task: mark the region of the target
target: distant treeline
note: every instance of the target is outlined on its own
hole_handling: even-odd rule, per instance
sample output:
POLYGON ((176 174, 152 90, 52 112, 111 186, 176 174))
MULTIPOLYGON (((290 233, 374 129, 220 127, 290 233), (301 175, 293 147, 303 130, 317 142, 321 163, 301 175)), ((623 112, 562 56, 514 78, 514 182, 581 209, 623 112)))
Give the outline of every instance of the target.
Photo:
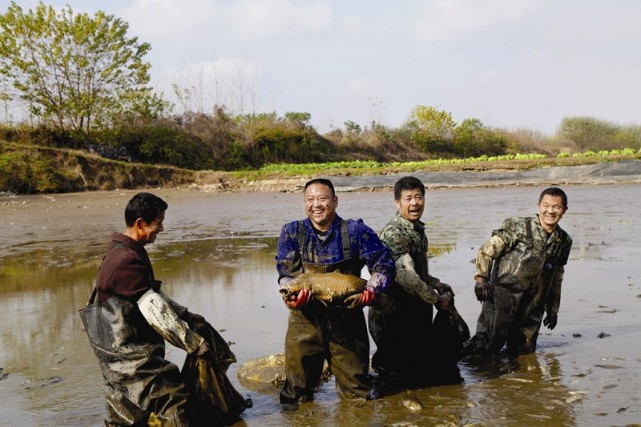
MULTIPOLYGON (((54 127, 8 126, 0 126, 0 139, 12 143, 37 146, 85 150, 109 159, 157 165, 167 165, 193 170, 254 170, 269 164, 317 163, 360 160, 372 160, 382 162, 401 161, 416 161, 443 158, 463 158, 521 153, 535 153, 556 156, 560 153, 569 153, 630 148, 638 150, 641 146, 641 126, 623 126, 588 117, 568 117, 563 120, 554 136, 546 136, 533 131, 495 129, 484 126, 478 119, 467 119, 459 124, 453 121, 449 114, 431 107, 420 106, 415 108, 407 122, 400 127, 392 128, 373 122, 364 128, 353 122, 346 122, 344 128, 321 135, 309 123, 311 117, 309 113, 287 113, 281 117, 274 113, 230 116, 223 108, 219 108, 211 115, 192 113, 112 126, 101 130, 61 130, 54 127)), ((10 160, 0 152, 0 171, 7 168, 10 160)))

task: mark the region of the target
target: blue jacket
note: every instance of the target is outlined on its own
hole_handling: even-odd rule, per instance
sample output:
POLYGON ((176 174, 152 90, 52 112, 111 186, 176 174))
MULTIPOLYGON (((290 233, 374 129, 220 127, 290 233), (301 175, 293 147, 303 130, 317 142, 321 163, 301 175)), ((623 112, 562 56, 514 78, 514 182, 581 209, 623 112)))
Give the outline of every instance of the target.
MULTIPOLYGON (((324 240, 320 239, 310 220, 294 221, 283 226, 278 243, 276 259, 279 280, 283 277, 294 277, 303 272, 303 261, 318 264, 337 264, 345 259, 341 229, 342 218, 337 215, 326 234, 324 240), (301 225, 305 228, 303 249, 302 251, 299 242, 299 229, 301 225)), ((390 256, 388 250, 382 243, 374 231, 360 219, 348 219, 347 224, 347 229, 352 258, 367 266, 370 274, 377 273, 377 280, 370 280, 368 287, 376 293, 381 292, 387 288, 394 273, 394 262, 390 256)))

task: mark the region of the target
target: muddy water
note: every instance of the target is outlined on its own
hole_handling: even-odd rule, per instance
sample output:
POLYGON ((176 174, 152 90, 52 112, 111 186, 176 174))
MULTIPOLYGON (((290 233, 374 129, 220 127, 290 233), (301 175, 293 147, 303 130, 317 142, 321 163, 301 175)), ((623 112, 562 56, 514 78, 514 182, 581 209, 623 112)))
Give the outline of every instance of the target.
MULTIPOLYGON (((514 363, 500 360, 489 366, 461 366, 464 384, 415 390, 415 398, 423 402, 423 410, 413 411, 403 405, 404 393, 357 405, 338 402, 331 380, 316 393, 316 402, 303 405, 296 411, 284 411, 278 403, 277 390, 248 390, 236 379, 237 364, 230 366, 229 376, 241 392, 252 396, 254 405, 237 425, 335 425, 489 425, 496 426, 541 425, 552 426, 623 425, 641 422, 641 218, 641 185, 567 186, 571 207, 562 223, 575 242, 566 272, 559 323, 553 333, 543 329, 538 353, 521 357, 514 363)), ((0 425, 99 426, 104 416, 102 379, 76 311, 87 302, 110 231, 121 230, 123 208, 133 192, 100 193, 0 198, 0 369, 0 425)), ((288 313, 277 295, 273 259, 277 235, 283 223, 303 217, 301 194, 211 194, 178 189, 155 191, 169 202, 165 231, 149 249, 157 277, 164 281, 165 290, 177 300, 207 317, 229 342, 240 361, 282 351, 288 313)), ((473 294, 473 259, 478 248, 505 216, 534 214, 540 187, 493 189, 457 189, 428 191, 426 219, 432 252, 431 273, 454 287, 458 309, 473 330, 480 307, 473 294)), ((378 232, 395 211, 389 192, 361 193, 339 193, 339 213, 344 217, 361 217, 378 232)), ((168 358, 180 364, 184 359, 184 353, 168 345, 168 358)))

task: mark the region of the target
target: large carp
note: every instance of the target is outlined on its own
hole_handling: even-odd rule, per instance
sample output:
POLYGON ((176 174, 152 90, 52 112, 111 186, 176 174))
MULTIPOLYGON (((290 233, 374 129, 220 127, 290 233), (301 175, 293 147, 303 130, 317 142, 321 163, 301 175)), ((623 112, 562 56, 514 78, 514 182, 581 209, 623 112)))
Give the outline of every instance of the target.
POLYGON ((328 303, 342 301, 347 297, 354 294, 361 293, 365 288, 367 281, 357 276, 334 272, 329 273, 304 273, 296 277, 285 286, 281 288, 280 292, 285 294, 286 299, 296 294, 301 290, 305 288, 309 289, 312 296, 323 302, 328 303))

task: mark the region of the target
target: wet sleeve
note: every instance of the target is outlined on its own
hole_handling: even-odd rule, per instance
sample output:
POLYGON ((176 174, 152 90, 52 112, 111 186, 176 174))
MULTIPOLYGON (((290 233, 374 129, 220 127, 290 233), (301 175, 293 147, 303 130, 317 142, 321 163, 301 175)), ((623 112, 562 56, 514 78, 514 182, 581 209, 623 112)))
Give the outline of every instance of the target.
POLYGON ((546 302, 546 306, 545 311, 548 313, 558 313, 560 307, 561 293, 561 286, 564 274, 564 267, 561 266, 557 268, 553 281, 550 288, 546 302))
POLYGON ((560 266, 564 266, 566 265, 569 258, 570 253, 572 245, 572 239, 568 236, 566 234, 564 249, 561 254, 558 265, 560 266))
POLYGON ((474 278, 476 281, 478 277, 482 277, 489 279, 493 261, 504 253, 506 245, 500 236, 495 234, 488 241, 483 244, 479 250, 476 261, 476 270, 474 278))
POLYGON ((301 273, 303 268, 300 253, 298 239, 298 222, 293 222, 282 227, 277 245, 276 266, 278 273, 278 282, 284 277, 294 277, 301 273))
POLYGON ((181 317, 184 312, 188 311, 188 308, 178 303, 165 294, 165 293, 161 291, 159 292, 171 307, 178 316, 181 317))
POLYGON ((370 274, 378 273, 376 280, 371 280, 368 287, 375 293, 383 292, 389 285, 394 276, 395 267, 394 262, 390 255, 389 251, 381 241, 374 231, 360 220, 355 220, 356 231, 355 234, 359 240, 358 244, 359 248, 359 258, 364 261, 368 268, 370 274))
POLYGON ((152 327, 157 332, 169 343, 190 353, 195 352, 204 340, 201 336, 188 328, 180 319, 167 300, 162 294, 150 290, 140 297, 137 303, 141 313, 145 319, 152 327))
MULTIPOLYGON (((396 268, 396 272, 395 283, 408 293, 418 297, 428 303, 433 304, 437 302, 439 297, 432 285, 424 282, 416 272, 414 262, 408 252, 397 259, 395 264, 396 268)), ((434 279, 438 284, 440 281, 430 276, 430 279, 434 279)))
POLYGON ((559 258, 558 264, 550 289, 546 303, 546 312, 551 313, 558 313, 560 306, 562 281, 564 276, 564 267, 568 261, 572 243, 572 239, 567 236, 565 249, 559 258))

